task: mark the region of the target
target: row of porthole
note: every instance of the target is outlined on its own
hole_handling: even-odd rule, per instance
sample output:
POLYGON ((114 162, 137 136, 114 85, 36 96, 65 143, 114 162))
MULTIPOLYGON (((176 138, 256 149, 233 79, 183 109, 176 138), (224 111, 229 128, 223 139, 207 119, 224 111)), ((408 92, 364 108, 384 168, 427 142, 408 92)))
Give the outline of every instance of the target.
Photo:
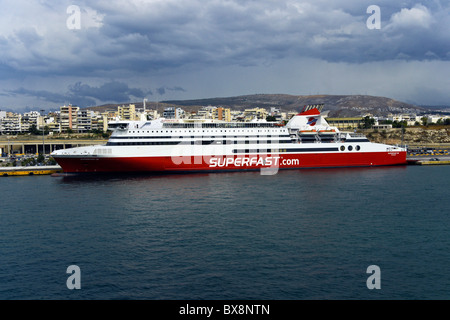
MULTIPOLYGON (((353 146, 349 145, 347 148, 348 151, 352 151, 353 150, 353 146)), ((355 148, 356 151, 360 151, 360 149, 361 149, 359 145, 358 144, 355 148)), ((345 149, 345 146, 341 146, 340 149, 341 151, 345 151, 346 147, 345 149)))

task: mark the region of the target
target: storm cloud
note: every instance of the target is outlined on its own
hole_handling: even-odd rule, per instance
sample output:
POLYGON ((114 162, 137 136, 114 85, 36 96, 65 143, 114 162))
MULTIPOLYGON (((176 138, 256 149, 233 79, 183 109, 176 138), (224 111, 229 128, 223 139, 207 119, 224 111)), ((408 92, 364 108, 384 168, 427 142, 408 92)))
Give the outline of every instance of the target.
POLYGON ((147 95, 151 95, 151 91, 144 92, 140 89, 136 88, 130 88, 127 84, 115 81, 105 83, 98 87, 92 86, 78 82, 69 86, 67 91, 63 94, 44 90, 31 90, 22 87, 14 90, 7 90, 7 94, 11 96, 24 95, 34 97, 44 101, 65 104, 71 104, 81 106, 94 106, 99 103, 110 102, 126 102, 135 100, 147 95))
MULTIPOLYGON (((344 66, 352 71, 340 74, 339 82, 349 86, 328 88, 337 79, 328 79, 318 84, 316 90, 325 93, 346 93, 367 90, 376 95, 384 95, 392 92, 375 88, 350 87, 358 77, 365 77, 367 68, 376 63, 379 69, 399 63, 405 71, 404 62, 416 68, 431 62, 439 64, 441 70, 449 67, 450 57, 450 2, 437 0, 422 2, 407 0, 400 3, 384 0, 377 1, 376 5, 380 8, 381 29, 369 29, 366 23, 371 14, 366 11, 373 1, 344 0, 340 1, 207 0, 144 0, 77 1, 76 5, 79 9, 79 28, 69 29, 67 24, 74 14, 66 12, 71 2, 42 1, 29 3, 23 0, 4 0, 2 4, 3 15, 0 26, 0 84, 3 88, 3 97, 31 97, 32 93, 54 92, 66 96, 86 99, 84 103, 104 101, 122 102, 133 97, 143 98, 154 93, 158 96, 166 95, 172 98, 200 98, 212 95, 223 95, 262 92, 285 88, 284 93, 308 94, 302 91, 303 78, 312 76, 301 71, 286 71, 284 67, 288 62, 295 69, 309 69, 308 64, 313 61, 317 75, 324 77, 344 66), (263 84, 260 77, 265 72, 267 77, 275 72, 275 79, 286 79, 284 84, 263 84), (297 92, 292 92, 291 80, 299 82, 297 92), (238 81, 239 90, 232 89, 238 81), (277 75, 281 72, 287 72, 284 77, 277 75)), ((417 92, 417 87, 404 76, 400 90, 402 97, 417 92)), ((440 72, 432 79, 423 81, 429 86, 436 81, 439 101, 445 101, 450 95, 439 88, 440 72)), ((389 81, 389 77, 380 75, 379 82, 389 81)))

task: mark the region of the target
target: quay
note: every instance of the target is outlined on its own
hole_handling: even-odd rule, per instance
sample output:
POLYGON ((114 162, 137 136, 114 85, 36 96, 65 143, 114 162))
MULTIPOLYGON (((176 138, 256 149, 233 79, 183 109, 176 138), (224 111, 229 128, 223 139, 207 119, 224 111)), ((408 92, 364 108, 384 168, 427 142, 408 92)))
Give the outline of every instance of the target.
POLYGON ((16 176, 39 175, 48 175, 56 173, 62 173, 62 168, 58 165, 51 166, 31 166, 25 167, 21 166, 13 167, 0 167, 0 176, 6 177, 9 176, 16 176))
POLYGON ((407 159, 408 165, 450 165, 450 155, 447 154, 443 155, 431 154, 433 155, 410 156, 407 156, 407 159))
POLYGON ((99 139, 51 139, 39 140, 36 136, 32 139, 19 138, 9 138, 5 141, 4 136, 0 141, 0 149, 2 149, 3 153, 10 154, 35 154, 42 153, 49 154, 54 151, 59 149, 63 149, 75 147, 102 144, 106 144, 107 140, 99 139))
POLYGON ((408 165, 450 165, 450 159, 444 160, 434 160, 412 159, 408 159, 408 165))
POLYGON ((450 164, 450 160, 445 160, 447 161, 419 161, 420 165, 448 165, 450 164))
POLYGON ((440 145, 418 146, 408 148, 408 152, 407 159, 408 165, 450 165, 450 148, 446 145, 442 144, 440 145))

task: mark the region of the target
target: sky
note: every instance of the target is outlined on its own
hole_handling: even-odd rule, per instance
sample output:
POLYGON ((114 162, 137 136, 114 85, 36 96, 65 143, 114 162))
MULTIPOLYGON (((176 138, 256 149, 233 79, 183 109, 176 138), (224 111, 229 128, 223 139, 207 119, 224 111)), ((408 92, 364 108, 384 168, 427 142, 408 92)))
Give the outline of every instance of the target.
POLYGON ((100 0, 94 1, 0 0, 0 110, 51 110, 68 103, 84 107, 113 103, 195 99, 268 93, 302 95, 319 94, 363 94, 387 97, 418 105, 450 105, 450 0, 399 1, 385 0, 162 0, 100 0))

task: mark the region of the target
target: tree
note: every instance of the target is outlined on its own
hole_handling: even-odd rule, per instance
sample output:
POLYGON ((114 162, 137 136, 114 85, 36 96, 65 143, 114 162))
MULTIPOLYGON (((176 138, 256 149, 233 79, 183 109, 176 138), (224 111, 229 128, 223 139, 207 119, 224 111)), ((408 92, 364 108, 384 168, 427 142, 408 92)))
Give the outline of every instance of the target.
POLYGON ((428 118, 424 116, 424 117, 421 118, 422 124, 425 126, 427 126, 428 122, 428 118))
POLYGON ((37 163, 43 163, 45 159, 44 155, 40 153, 37 158, 37 160, 36 158, 37 163))
POLYGON ((271 122, 277 121, 275 120, 277 119, 273 116, 270 116, 270 115, 266 117, 266 121, 271 122))
POLYGON ((407 125, 407 121, 405 120, 401 121, 394 121, 392 124, 394 129, 395 128, 405 128, 407 125))
POLYGON ((375 119, 369 116, 367 116, 362 119, 363 122, 362 127, 363 125, 363 129, 368 129, 372 128, 375 124, 375 119))
POLYGON ((57 164, 56 160, 52 157, 50 157, 46 164, 49 165, 55 165, 57 164))
POLYGON ((28 131, 32 134, 35 135, 39 135, 40 133, 40 131, 38 130, 36 125, 35 124, 31 125, 31 126, 28 131))

